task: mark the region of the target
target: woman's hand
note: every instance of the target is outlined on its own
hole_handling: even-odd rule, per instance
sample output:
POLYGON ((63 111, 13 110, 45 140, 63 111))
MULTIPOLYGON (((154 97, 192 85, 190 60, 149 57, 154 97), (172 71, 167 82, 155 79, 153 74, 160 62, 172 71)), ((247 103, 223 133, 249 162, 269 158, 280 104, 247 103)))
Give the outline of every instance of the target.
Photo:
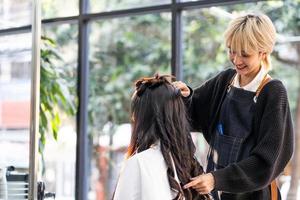
POLYGON ((214 189, 215 185, 215 181, 213 175, 210 173, 206 173, 208 174, 203 174, 193 178, 191 178, 192 181, 185 185, 184 184, 184 189, 190 188, 191 187, 196 190, 199 194, 207 194, 211 192, 214 189))
POLYGON ((179 89, 180 89, 181 95, 184 97, 188 97, 190 94, 190 90, 185 83, 184 83, 180 81, 176 81, 172 83, 174 86, 175 87, 179 89))

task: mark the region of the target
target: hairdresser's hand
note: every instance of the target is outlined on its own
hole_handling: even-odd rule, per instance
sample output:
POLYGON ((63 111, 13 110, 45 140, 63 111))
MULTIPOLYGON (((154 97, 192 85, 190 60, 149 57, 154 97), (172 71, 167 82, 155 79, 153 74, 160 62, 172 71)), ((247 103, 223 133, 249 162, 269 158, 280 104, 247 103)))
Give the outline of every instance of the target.
POLYGON ((213 175, 210 173, 206 173, 208 174, 203 174, 193 178, 191 178, 192 181, 185 185, 184 184, 184 189, 186 189, 191 187, 197 191, 198 193, 203 194, 207 194, 211 192, 214 189, 215 185, 215 181, 213 175))
POLYGON ((176 81, 172 83, 176 88, 180 89, 181 95, 184 97, 188 97, 190 94, 190 90, 185 83, 184 83, 180 81, 176 81))

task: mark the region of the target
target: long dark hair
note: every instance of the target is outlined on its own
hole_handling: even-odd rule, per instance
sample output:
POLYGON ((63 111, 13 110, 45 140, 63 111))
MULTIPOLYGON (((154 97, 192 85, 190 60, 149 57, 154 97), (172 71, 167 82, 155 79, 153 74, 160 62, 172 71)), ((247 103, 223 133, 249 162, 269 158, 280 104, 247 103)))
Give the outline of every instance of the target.
POLYGON ((171 82, 172 76, 165 75, 163 76, 155 75, 155 77, 146 78, 142 78, 136 81, 135 85, 136 89, 132 98, 131 111, 131 116, 132 132, 130 144, 127 153, 127 157, 133 156, 135 154, 146 150, 159 141, 160 143, 161 151, 167 166, 167 170, 168 180, 172 191, 178 192, 175 199, 179 200, 185 198, 186 200, 207 199, 208 196, 199 194, 192 188, 183 190, 182 186, 190 181, 190 178, 202 174, 203 170, 201 166, 194 157, 195 147, 190 134, 190 128, 184 103, 179 90, 172 86, 171 82), (173 161, 179 179, 181 183, 181 185, 176 181, 173 166, 173 161))

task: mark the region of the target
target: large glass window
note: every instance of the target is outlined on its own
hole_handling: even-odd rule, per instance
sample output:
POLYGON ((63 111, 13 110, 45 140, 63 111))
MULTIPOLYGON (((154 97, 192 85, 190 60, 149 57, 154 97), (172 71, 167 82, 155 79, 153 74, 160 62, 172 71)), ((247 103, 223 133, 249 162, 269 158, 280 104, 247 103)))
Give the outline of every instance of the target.
POLYGON ((171 0, 130 0, 132 1, 124 0, 89 0, 90 2, 90 11, 93 12, 100 12, 118 10, 125 9, 142 7, 160 5, 170 3, 171 3, 171 0))
POLYGON ((31 0, 1 0, 0 3, 0 29, 14 28, 17 27, 31 24, 31 9, 32 5, 31 0))
MULTIPOLYGON (((42 51, 49 50, 49 57, 50 64, 48 65, 42 62, 42 68, 55 73, 55 78, 42 75, 42 76, 50 80, 41 80, 41 87, 50 88, 56 84, 60 88, 55 87, 51 95, 61 95, 57 92, 58 88, 63 93, 65 100, 60 97, 58 103, 54 105, 53 110, 57 111, 60 117, 60 125, 56 136, 48 129, 45 139, 44 151, 43 180, 45 182, 47 191, 56 192, 56 199, 62 199, 66 200, 75 198, 75 178, 76 146, 76 120, 75 111, 73 114, 68 111, 69 107, 64 105, 63 101, 69 102, 75 110, 76 109, 77 99, 76 87, 77 79, 77 64, 78 46, 77 42, 78 36, 78 28, 77 24, 64 24, 57 26, 44 26, 42 35, 54 41, 51 46, 44 40, 42 40, 42 51), (51 49, 56 55, 50 54, 51 49)), ((41 100, 45 100, 45 96, 41 96, 41 100)))
POLYGON ((170 51, 171 47, 170 36, 170 14, 166 13, 148 15, 99 21, 91 23, 90 46, 90 79, 89 86, 90 90, 89 103, 89 133, 93 138, 93 145, 92 175, 91 184, 92 190, 90 199, 110 199, 115 186, 118 175, 131 134, 130 129, 130 100, 134 87, 134 81, 143 76, 151 76, 156 72, 163 73, 171 73, 170 60, 170 51))
POLYGON ((44 19, 62 17, 75 16, 79 14, 79 0, 69 0, 65 1, 61 0, 42 0, 42 4, 41 2, 42 8, 42 18, 44 19))
POLYGON ((28 179, 27 177, 29 165, 29 139, 30 117, 30 108, 31 72, 31 33, 27 33, 10 36, 1 36, 0 39, 0 119, 0 149, 3 149, 0 153, 1 189, 0 190, 2 198, 15 199, 16 195, 27 195, 27 185, 28 179), (17 185, 13 185, 11 181, 17 181, 17 185), (11 175, 11 171, 14 171, 15 175, 11 175), (3 178, 7 179, 6 184, 3 178), (18 175, 20 179, 15 179, 18 175), (2 176, 6 174, 6 178, 2 176))
POLYGON ((226 58, 225 46, 223 40, 223 33, 230 19, 229 17, 225 18, 222 14, 226 13, 223 8, 217 7, 213 7, 196 10, 183 11, 183 33, 184 37, 183 54, 183 69, 184 79, 187 83, 193 87, 202 82, 214 74, 221 70, 224 66, 228 66, 229 64, 226 58))

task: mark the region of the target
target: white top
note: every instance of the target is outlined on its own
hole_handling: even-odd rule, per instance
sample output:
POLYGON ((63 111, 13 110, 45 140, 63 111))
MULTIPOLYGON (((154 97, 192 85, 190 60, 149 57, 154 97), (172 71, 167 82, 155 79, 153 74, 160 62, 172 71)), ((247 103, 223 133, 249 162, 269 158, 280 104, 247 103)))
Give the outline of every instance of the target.
POLYGON ((242 87, 240 86, 239 82, 240 76, 237 74, 234 79, 233 82, 233 86, 239 88, 241 88, 248 91, 256 92, 260 84, 263 80, 263 79, 268 72, 265 68, 265 67, 262 66, 259 72, 251 82, 246 85, 242 87))
MULTIPOLYGON (((117 185, 115 193, 114 200, 170 200, 175 198, 177 196, 171 190, 167 176, 167 169, 166 164, 160 149, 160 145, 156 145, 146 150, 131 157, 127 160, 123 169, 120 175, 117 185)), ((176 173, 175 175, 175 179, 178 180, 176 173)))

